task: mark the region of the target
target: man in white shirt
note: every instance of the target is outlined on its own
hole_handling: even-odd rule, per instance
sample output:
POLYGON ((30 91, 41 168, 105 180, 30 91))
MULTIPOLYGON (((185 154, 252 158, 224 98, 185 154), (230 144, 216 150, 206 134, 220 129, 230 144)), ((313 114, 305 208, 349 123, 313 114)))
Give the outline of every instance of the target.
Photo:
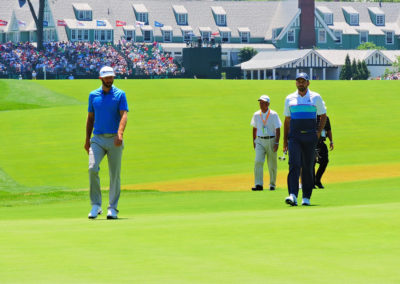
POLYGON ((281 122, 277 113, 269 108, 270 103, 270 99, 267 95, 263 95, 258 99, 260 106, 260 110, 254 113, 251 122, 253 129, 252 133, 253 141, 253 145, 256 154, 255 159, 254 175, 255 177, 255 187, 251 189, 254 191, 259 191, 263 190, 263 168, 265 160, 265 156, 267 156, 267 162, 269 170, 270 180, 270 190, 275 190, 276 186, 277 166, 277 152, 279 145, 281 122))
POLYGON ((296 77, 296 83, 297 91, 287 96, 285 101, 284 112, 285 117, 283 151, 289 150, 289 163, 288 186, 289 195, 284 201, 291 206, 297 206, 297 199, 299 188, 299 178, 301 173, 302 186, 303 196, 302 205, 310 206, 310 200, 314 184, 314 171, 313 169, 315 157, 315 149, 322 130, 326 122, 326 109, 325 104, 320 95, 307 89, 310 83, 307 73, 299 73, 296 77), (320 122, 317 130, 317 115, 320 115, 320 122))

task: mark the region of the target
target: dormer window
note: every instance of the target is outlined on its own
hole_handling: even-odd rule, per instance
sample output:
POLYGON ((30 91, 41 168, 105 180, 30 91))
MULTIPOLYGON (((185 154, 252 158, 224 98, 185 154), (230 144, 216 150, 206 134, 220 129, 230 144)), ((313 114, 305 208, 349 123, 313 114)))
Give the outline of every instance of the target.
POLYGON ((383 15, 377 15, 376 18, 376 25, 379 26, 384 26, 385 24, 385 16, 383 15))
POLYGON ((333 25, 333 14, 324 14, 324 20, 327 25, 333 25))
POLYGON ((376 26, 385 26, 385 13, 378 7, 369 7, 368 9, 371 20, 376 26))
POLYGON ((92 8, 86 3, 74 3, 73 6, 77 20, 84 21, 92 21, 92 8))
POLYGON ((134 4, 132 5, 135 13, 136 20, 140 22, 144 22, 147 26, 148 24, 148 11, 144 4, 134 4))
POLYGON ((329 25, 333 25, 333 13, 328 7, 324 6, 317 6, 316 8, 326 24, 329 25))
POLYGON ((346 7, 342 7, 346 21, 349 25, 356 26, 360 25, 359 24, 359 13, 353 7, 349 6, 344 6, 346 7))
POLYGON ((184 6, 182 5, 173 5, 173 10, 175 14, 176 20, 178 25, 188 25, 188 13, 184 6))
POLYGON ((223 7, 219 6, 213 6, 211 7, 215 20, 217 26, 226 26, 227 22, 226 17, 226 12, 223 7))
POLYGON ((226 15, 217 15, 217 25, 220 26, 225 26, 226 24, 226 15))
POLYGON ((350 14, 350 25, 358 25, 359 21, 359 19, 358 14, 350 14))
POLYGON ((249 43, 250 41, 250 32, 249 28, 245 27, 241 28, 238 28, 239 36, 242 44, 243 43, 249 43))
POLYGON ((187 25, 187 14, 177 14, 177 19, 178 25, 187 25))

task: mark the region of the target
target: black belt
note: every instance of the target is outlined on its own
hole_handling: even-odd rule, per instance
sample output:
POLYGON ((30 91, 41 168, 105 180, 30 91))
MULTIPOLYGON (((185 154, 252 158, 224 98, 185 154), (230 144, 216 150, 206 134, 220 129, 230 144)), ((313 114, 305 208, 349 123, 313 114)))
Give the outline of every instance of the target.
POLYGON ((274 136, 258 136, 258 138, 265 139, 270 139, 276 137, 274 136))

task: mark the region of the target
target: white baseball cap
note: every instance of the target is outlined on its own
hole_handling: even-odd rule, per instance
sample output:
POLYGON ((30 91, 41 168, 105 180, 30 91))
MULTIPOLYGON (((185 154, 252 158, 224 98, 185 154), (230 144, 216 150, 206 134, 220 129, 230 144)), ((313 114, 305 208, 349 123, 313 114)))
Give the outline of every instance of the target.
POLYGON ((261 95, 261 97, 257 100, 259 101, 261 101, 268 102, 269 104, 270 100, 269 96, 265 95, 261 95))
POLYGON ((108 66, 105 66, 101 68, 99 74, 100 78, 108 77, 110 76, 114 76, 115 78, 115 74, 113 68, 108 66))

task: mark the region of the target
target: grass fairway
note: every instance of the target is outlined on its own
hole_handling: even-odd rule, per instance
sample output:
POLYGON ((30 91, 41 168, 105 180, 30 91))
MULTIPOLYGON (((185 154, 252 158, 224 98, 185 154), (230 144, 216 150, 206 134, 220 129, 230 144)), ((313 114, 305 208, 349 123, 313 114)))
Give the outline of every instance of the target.
MULTIPOLYGON (((0 283, 305 283, 398 283, 400 278, 398 266, 400 262, 400 149, 396 140, 400 129, 398 82, 346 82, 312 81, 311 89, 321 93, 327 105, 334 133, 335 149, 330 156, 325 190, 315 190, 311 207, 288 208, 283 202, 287 193, 284 181, 287 171, 287 163, 279 163, 278 188, 277 192, 249 192, 254 155, 251 143, 250 115, 258 108, 257 99, 263 92, 271 96, 271 108, 277 111, 282 119, 284 97, 294 90, 294 81, 132 80, 115 81, 116 85, 126 91, 130 108, 123 161, 122 187, 154 190, 123 190, 119 206, 121 220, 107 222, 104 215, 94 222, 86 219, 89 208, 87 165, 87 156, 83 149, 88 92, 99 86, 98 80, 54 81, 26 81, 0 80, 0 115, 2 139, 0 154, 0 283), (201 188, 199 184, 226 191, 190 190, 201 188), (211 187, 210 182, 221 182, 218 188, 211 187), (174 184, 181 189, 189 191, 174 191, 174 184)), ((108 187, 107 163, 103 162, 101 171, 102 185, 108 187)), ((103 191, 104 210, 108 200, 107 191, 103 191)))

